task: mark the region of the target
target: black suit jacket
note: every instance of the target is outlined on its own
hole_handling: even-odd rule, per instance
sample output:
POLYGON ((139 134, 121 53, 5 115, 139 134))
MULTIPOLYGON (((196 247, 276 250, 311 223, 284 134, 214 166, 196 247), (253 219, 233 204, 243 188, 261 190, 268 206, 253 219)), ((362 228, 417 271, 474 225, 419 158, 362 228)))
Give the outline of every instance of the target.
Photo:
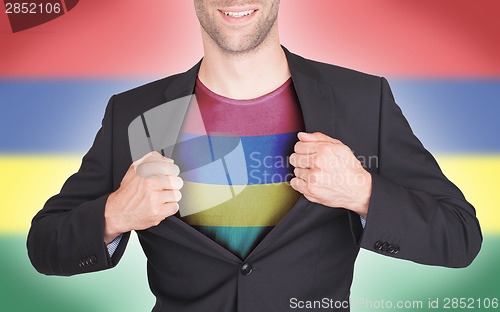
MULTIPOLYGON (((348 299, 355 260, 360 247, 390 256, 425 264, 453 267, 464 267, 471 263, 479 251, 482 239, 474 208, 466 201, 459 189, 444 176, 435 160, 414 135, 394 100, 387 82, 384 78, 369 75, 343 68, 307 60, 285 50, 308 132, 318 131, 340 140, 350 147, 359 159, 372 159, 372 165, 365 168, 372 174, 373 185, 366 226, 363 230, 358 215, 342 208, 332 208, 310 202, 302 196, 291 210, 243 261, 175 216, 167 218, 157 226, 136 233, 148 259, 148 276, 151 289, 157 299, 154 311, 288 311, 290 299, 309 300, 328 298, 341 301, 348 299)), ((141 114, 166 102, 192 94, 200 63, 188 71, 113 96, 110 100, 99 131, 91 148, 83 159, 80 169, 66 181, 60 193, 49 199, 41 211, 34 217, 27 241, 28 253, 32 263, 39 272, 50 275, 72 275, 112 268, 119 262, 131 233, 125 233, 114 255, 110 258, 103 240, 105 202, 109 194, 116 190, 132 161, 127 132, 129 124, 141 114)))

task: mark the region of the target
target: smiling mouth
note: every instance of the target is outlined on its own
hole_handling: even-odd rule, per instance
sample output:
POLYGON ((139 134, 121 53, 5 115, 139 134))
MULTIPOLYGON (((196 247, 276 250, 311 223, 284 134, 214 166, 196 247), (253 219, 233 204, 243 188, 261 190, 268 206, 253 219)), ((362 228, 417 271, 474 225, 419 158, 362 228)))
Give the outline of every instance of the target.
POLYGON ((253 13, 258 10, 246 10, 248 11, 235 12, 231 12, 219 11, 221 12, 227 16, 235 18, 241 18, 249 15, 253 13))

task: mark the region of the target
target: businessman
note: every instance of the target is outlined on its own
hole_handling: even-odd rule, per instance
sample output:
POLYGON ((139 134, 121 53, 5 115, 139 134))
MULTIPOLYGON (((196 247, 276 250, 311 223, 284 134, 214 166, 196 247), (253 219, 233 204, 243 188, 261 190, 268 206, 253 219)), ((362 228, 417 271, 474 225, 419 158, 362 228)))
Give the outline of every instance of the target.
POLYGON ((60 193, 50 198, 33 220, 27 242, 29 258, 39 272, 51 275, 72 275, 112 268, 120 261, 132 230, 136 231, 148 261, 148 276, 151 290, 157 299, 152 311, 292 311, 291 299, 312 301, 329 298, 332 310, 347 310, 354 263, 360 247, 388 256, 425 264, 464 268, 471 263, 480 249, 482 238, 474 208, 467 202, 459 189, 444 176, 435 160, 414 135, 394 100, 387 81, 383 78, 305 59, 280 46, 277 19, 280 0, 194 0, 194 6, 200 23, 204 50, 204 58, 187 72, 162 79, 111 97, 93 145, 83 159, 80 169, 66 181, 60 193), (235 138, 248 168, 243 189, 237 192, 241 175, 232 175, 230 158, 215 153, 217 142, 225 146, 235 138), (163 153, 163 146, 154 146, 153 117, 168 129, 162 136, 188 139, 208 138, 179 146, 171 153, 163 153), (153 151, 134 155, 135 144, 130 132, 137 120, 144 126, 144 139, 148 138, 153 151), (212 163, 221 162, 227 174, 220 179, 204 166, 198 174, 186 174, 205 155, 210 155, 212 163), (183 209, 215 201, 231 186, 232 198, 195 213, 182 214, 183 209), (156 113, 159 107, 175 113, 156 113))

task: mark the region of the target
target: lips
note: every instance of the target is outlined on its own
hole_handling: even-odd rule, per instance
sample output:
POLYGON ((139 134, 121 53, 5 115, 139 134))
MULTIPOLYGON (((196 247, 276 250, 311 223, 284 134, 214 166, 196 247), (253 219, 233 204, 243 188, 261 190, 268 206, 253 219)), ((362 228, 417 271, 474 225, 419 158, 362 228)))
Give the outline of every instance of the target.
POLYGON ((252 19, 255 15, 258 10, 257 8, 253 8, 246 7, 242 8, 227 8, 219 9, 219 11, 223 19, 226 23, 233 24, 241 24, 246 22, 252 19))
POLYGON ((257 10, 246 10, 248 11, 236 12, 230 12, 220 11, 223 13, 227 16, 229 16, 235 18, 240 18, 251 14, 257 10))

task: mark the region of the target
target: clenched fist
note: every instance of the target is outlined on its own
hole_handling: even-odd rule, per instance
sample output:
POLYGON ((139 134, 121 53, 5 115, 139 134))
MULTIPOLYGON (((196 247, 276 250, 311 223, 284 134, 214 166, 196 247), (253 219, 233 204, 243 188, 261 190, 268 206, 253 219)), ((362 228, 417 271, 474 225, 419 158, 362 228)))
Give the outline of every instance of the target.
POLYGON ((180 190, 183 185, 182 179, 178 176, 180 171, 178 166, 174 164, 173 160, 169 159, 154 151, 149 153, 132 164, 129 168, 121 182, 119 189, 109 195, 105 208, 105 223, 104 240, 107 245, 120 234, 133 230, 142 230, 158 225, 161 221, 177 212, 179 208, 178 202, 181 198, 181 194, 180 190))
POLYGON ((299 139, 294 148, 295 153, 290 156, 290 164, 295 167, 294 171, 295 177, 290 181, 291 187, 303 194, 310 201, 333 207, 342 207, 354 211, 366 219, 371 192, 372 181, 370 173, 364 169, 349 147, 339 141, 321 133, 299 133, 299 139))

